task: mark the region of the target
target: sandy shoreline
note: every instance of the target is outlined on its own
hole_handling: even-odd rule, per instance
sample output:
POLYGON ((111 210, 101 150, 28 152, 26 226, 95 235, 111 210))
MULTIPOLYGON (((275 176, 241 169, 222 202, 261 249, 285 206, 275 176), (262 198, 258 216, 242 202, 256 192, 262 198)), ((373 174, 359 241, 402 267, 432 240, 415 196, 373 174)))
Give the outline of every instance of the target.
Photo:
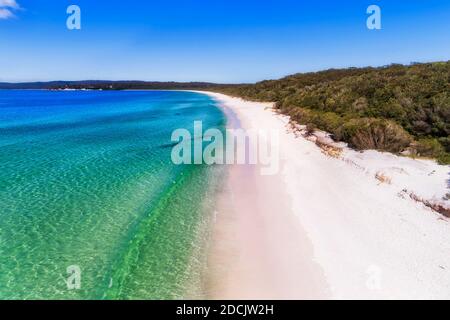
MULTIPOLYGON (((291 204, 283 183, 281 175, 269 176, 262 176, 258 165, 232 165, 228 171, 228 177, 223 192, 219 197, 213 234, 213 241, 209 257, 208 292, 208 297, 214 299, 306 299, 323 297, 326 291, 325 282, 319 266, 313 262, 312 247, 291 210, 291 204)), ((228 120, 228 128, 248 128, 247 123, 232 109, 224 105, 228 120)))
POLYGON ((446 192, 449 169, 429 161, 406 159, 376 152, 358 153, 347 149, 340 160, 328 157, 313 143, 289 131, 287 118, 274 113, 268 104, 249 102, 219 94, 204 92, 219 101, 226 111, 232 125, 244 128, 277 129, 280 133, 281 169, 279 175, 261 176, 257 166, 232 165, 218 205, 208 266, 207 293, 209 298, 218 299, 330 299, 387 299, 450 298, 450 225, 448 219, 400 193, 405 188, 430 199, 436 199, 446 192), (381 171, 392 179, 392 183, 383 184, 373 177, 381 171))

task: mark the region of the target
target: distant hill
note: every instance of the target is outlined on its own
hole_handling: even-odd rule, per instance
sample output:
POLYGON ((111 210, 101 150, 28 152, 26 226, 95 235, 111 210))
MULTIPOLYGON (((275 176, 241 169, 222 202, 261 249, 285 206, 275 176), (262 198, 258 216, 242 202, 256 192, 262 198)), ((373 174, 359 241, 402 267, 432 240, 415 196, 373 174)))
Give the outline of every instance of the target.
POLYGON ((224 85, 202 82, 157 82, 135 81, 113 81, 91 80, 87 80, 85 81, 63 81, 41 82, 13 83, 0 83, 0 89, 78 89, 109 90, 152 89, 193 89, 218 87, 224 85))
POLYGON ((255 84, 220 88, 213 90, 251 100, 276 102, 277 108, 283 113, 291 116, 294 121, 307 125, 310 129, 317 128, 333 133, 335 139, 347 142, 356 149, 375 149, 418 156, 436 158, 442 163, 450 164, 450 61, 423 64, 403 65, 393 65, 377 68, 362 68, 334 69, 313 73, 295 74, 279 80, 264 81, 255 84))

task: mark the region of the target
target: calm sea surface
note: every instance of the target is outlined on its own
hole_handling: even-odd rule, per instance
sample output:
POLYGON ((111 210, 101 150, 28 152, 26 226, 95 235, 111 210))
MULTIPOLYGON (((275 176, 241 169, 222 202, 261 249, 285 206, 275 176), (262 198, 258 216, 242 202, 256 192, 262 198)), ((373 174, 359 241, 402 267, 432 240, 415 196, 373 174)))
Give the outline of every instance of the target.
POLYGON ((204 257, 204 247, 216 181, 222 173, 222 169, 204 166, 176 166, 171 163, 171 132, 178 127, 192 130, 194 120, 202 120, 204 129, 225 127, 225 116, 209 97, 197 93, 161 91, 63 91, 0 91, 0 299, 22 298, 85 299, 155 299, 193 297, 202 297, 201 280, 204 257), (70 290, 66 283, 76 266, 81 272, 80 290, 70 290))

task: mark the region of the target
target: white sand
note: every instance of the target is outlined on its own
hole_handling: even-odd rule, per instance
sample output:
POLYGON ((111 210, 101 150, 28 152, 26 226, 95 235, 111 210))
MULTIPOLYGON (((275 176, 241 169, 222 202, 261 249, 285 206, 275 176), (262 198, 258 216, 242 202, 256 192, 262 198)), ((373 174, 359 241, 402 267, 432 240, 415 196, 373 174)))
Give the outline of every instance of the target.
POLYGON ((329 158, 313 143, 289 131, 287 117, 278 115, 266 104, 249 102, 215 93, 205 93, 217 99, 227 110, 232 110, 243 128, 278 129, 280 133, 281 174, 263 178, 256 167, 235 165, 231 168, 229 179, 218 207, 215 240, 211 248, 209 292, 211 298, 286 298, 387 299, 450 298, 450 227, 449 220, 400 192, 405 189, 423 198, 450 205, 441 198, 448 192, 449 167, 438 165, 431 161, 415 160, 372 151, 361 153, 346 148, 341 159, 329 158), (378 173, 388 176, 392 183, 381 183, 374 177, 378 173))

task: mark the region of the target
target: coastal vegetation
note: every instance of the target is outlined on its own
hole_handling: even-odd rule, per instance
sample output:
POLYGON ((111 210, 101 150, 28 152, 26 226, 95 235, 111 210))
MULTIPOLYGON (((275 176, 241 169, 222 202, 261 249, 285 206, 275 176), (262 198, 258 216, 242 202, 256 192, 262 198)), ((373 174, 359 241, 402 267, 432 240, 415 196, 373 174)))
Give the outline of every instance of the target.
POLYGON ((405 65, 394 64, 377 68, 370 67, 362 68, 332 69, 319 72, 294 74, 278 80, 268 80, 253 84, 239 84, 227 85, 202 82, 188 82, 104 81, 59 81, 42 83, 0 83, 0 89, 48 89, 52 90, 73 89, 108 90, 145 90, 149 89, 198 90, 214 91, 255 101, 274 102, 281 113, 288 115, 297 123, 306 125, 309 130, 319 129, 329 132, 335 140, 347 142, 350 146, 358 150, 374 149, 417 157, 434 158, 442 164, 450 164, 450 61, 430 63, 405 65))
POLYGON ((377 68, 362 68, 334 69, 318 72, 291 75, 279 80, 264 81, 254 84, 215 88, 216 91, 250 100, 276 102, 276 108, 282 113, 291 116, 292 120, 305 125, 310 129, 320 129, 331 133, 335 140, 347 142, 350 146, 358 150, 373 149, 420 157, 436 158, 441 164, 450 164, 450 61, 422 64, 412 64, 407 66, 395 64, 377 68))

